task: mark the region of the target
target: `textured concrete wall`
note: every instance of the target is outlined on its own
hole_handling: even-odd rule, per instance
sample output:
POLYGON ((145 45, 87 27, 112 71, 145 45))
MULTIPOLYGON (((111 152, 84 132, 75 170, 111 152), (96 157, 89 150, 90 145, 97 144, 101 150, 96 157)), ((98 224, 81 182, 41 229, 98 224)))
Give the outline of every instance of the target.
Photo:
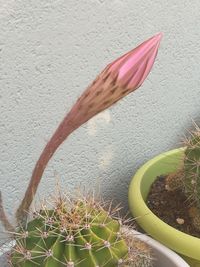
POLYGON ((91 188, 100 188, 102 195, 113 198, 122 203, 127 209, 127 193, 129 182, 136 169, 149 158, 161 152, 178 146, 184 129, 191 126, 191 119, 197 119, 200 112, 200 74, 199 70, 200 54, 200 39, 199 22, 200 0, 179 0, 173 1, 145 0, 9 0, 0 0, 0 129, 1 137, 0 184, 6 209, 11 218, 24 193, 35 163, 43 147, 63 117, 84 89, 106 64, 159 31, 165 34, 154 69, 142 87, 135 93, 128 96, 117 105, 86 124, 70 137, 58 151, 48 166, 39 189, 40 196, 46 196, 55 189, 55 171, 60 177, 61 185, 69 190, 80 183, 91 188))

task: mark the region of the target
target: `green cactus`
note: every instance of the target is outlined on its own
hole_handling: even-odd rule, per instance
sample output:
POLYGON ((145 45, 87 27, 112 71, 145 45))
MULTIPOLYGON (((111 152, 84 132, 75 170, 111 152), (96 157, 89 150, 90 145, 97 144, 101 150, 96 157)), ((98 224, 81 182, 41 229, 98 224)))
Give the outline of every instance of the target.
POLYGON ((197 131, 193 132, 190 139, 187 142, 186 151, 185 149, 184 166, 184 175, 183 177, 184 191, 186 195, 191 202, 195 202, 195 203, 200 209, 200 130, 197 129, 197 131))
POLYGON ((34 213, 34 217, 30 220, 25 228, 19 229, 15 236, 16 240, 16 244, 11 254, 11 263, 13 267, 33 267, 37 266, 46 267, 106 267, 127 266, 127 261, 132 266, 148 267, 152 265, 144 263, 144 265, 138 265, 139 256, 142 262, 149 262, 149 257, 145 257, 141 251, 136 255, 133 251, 136 243, 128 241, 126 235, 122 233, 120 220, 112 218, 112 213, 107 211, 99 204, 92 200, 82 199, 68 202, 61 200, 58 202, 54 209, 50 209, 43 207, 39 212, 34 213), (133 254, 135 258, 133 263, 133 254))

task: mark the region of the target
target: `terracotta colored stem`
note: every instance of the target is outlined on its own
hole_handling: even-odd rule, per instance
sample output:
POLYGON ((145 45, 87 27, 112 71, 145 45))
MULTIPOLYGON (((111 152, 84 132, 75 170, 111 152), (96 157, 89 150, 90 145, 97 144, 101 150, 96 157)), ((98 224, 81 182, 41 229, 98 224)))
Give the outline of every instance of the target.
POLYGON ((25 221, 27 217, 27 213, 35 195, 44 171, 49 161, 53 155, 54 153, 60 145, 70 134, 77 127, 73 127, 68 116, 62 121, 62 122, 59 126, 54 134, 50 140, 46 145, 40 157, 37 162, 33 171, 32 176, 27 189, 25 193, 25 195, 16 213, 17 222, 20 224, 24 222, 25 221))

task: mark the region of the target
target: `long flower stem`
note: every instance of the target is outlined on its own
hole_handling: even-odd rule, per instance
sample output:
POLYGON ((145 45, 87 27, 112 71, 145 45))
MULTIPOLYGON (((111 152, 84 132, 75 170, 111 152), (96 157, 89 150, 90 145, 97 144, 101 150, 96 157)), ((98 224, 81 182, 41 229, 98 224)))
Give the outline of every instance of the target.
POLYGON ((155 60, 162 35, 161 33, 156 35, 107 66, 97 77, 91 85, 86 89, 59 126, 49 142, 48 142, 35 166, 31 179, 24 197, 16 213, 16 216, 18 223, 23 223, 33 199, 35 195, 43 173, 49 161, 60 144, 76 129, 91 118, 100 112, 108 108, 127 95, 139 88, 147 76, 151 69, 155 60))
POLYGON ((16 218, 19 225, 24 223, 25 220, 26 222, 27 213, 35 195, 39 184, 41 180, 44 171, 49 161, 59 146, 70 134, 77 127, 73 127, 69 120, 67 115, 59 126, 54 134, 50 140, 46 145, 40 157, 37 162, 33 171, 32 176, 27 189, 25 193, 24 197, 16 213, 16 218))

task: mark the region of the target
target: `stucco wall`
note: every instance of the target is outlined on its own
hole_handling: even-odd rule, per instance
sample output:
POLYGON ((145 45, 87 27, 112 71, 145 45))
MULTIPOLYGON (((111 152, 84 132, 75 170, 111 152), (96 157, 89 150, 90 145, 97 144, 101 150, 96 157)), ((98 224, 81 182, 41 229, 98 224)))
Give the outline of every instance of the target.
POLYGON ((200 55, 200 39, 199 22, 200 0, 184 0, 169 1, 152 0, 5 0, 0 0, 0 131, 1 135, 0 188, 3 193, 4 205, 11 218, 24 193, 35 163, 43 147, 61 120, 80 94, 106 64, 159 31, 163 32, 164 36, 155 66, 141 89, 127 97, 114 107, 98 116, 75 132, 58 151, 48 166, 39 189, 39 196, 47 196, 54 188, 56 174, 60 177, 61 186, 69 190, 80 184, 92 188, 100 188, 101 194, 122 203, 127 209, 127 192, 130 179, 138 167, 148 159, 161 152, 178 146, 185 130, 192 125, 191 119, 197 119, 200 112, 200 73, 199 69, 200 55))

